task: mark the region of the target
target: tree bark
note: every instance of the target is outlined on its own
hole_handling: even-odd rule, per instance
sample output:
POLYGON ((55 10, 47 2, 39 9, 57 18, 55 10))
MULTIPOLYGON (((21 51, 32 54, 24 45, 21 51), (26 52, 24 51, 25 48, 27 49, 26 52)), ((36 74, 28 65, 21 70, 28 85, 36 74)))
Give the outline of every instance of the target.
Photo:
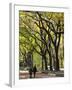
POLYGON ((49 53, 49 57, 50 63, 50 71, 54 70, 52 68, 52 62, 51 53, 49 53))
POLYGON ((48 70, 47 63, 46 56, 44 56, 44 60, 45 66, 45 70, 48 70))
POLYGON ((58 48, 55 48, 56 58, 56 62, 55 66, 56 64, 55 69, 57 71, 59 71, 59 63, 58 52, 58 48))
POLYGON ((44 70, 44 61, 42 56, 42 70, 44 70))

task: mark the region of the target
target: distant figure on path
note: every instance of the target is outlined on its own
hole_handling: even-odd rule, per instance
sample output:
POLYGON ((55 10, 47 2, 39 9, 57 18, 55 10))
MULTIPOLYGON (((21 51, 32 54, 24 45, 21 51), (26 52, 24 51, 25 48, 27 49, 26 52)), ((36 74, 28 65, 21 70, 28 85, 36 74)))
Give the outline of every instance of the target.
POLYGON ((29 71, 30 78, 32 78, 32 68, 30 66, 29 71))
POLYGON ((37 71, 36 64, 33 68, 33 69, 34 79, 37 71))

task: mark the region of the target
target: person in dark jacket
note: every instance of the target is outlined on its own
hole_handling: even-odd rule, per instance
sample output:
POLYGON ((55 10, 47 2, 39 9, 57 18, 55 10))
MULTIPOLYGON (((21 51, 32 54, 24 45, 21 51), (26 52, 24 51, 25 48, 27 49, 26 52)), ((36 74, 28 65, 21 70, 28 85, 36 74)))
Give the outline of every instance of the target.
POLYGON ((30 78, 32 78, 32 68, 30 66, 29 71, 30 78))
POLYGON ((33 71, 34 77, 35 78, 37 70, 36 65, 33 67, 33 71))

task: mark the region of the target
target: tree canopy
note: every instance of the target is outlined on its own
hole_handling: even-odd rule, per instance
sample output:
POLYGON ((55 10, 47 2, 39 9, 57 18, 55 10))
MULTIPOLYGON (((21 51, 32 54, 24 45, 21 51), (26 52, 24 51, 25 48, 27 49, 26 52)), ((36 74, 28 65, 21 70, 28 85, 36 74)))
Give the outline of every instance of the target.
POLYGON ((21 61, 23 64, 22 64, 25 69, 26 66, 27 68, 29 64, 26 63, 33 63, 29 65, 34 66, 32 65, 36 64, 38 68, 43 70, 47 70, 49 69, 48 66, 50 66, 50 70, 54 70, 53 69, 58 71, 59 69, 64 67, 64 13, 62 12, 44 12, 40 11, 42 12, 34 11, 28 11, 20 10, 19 13, 19 61, 21 65, 21 61), (31 58, 31 61, 28 60, 31 58))

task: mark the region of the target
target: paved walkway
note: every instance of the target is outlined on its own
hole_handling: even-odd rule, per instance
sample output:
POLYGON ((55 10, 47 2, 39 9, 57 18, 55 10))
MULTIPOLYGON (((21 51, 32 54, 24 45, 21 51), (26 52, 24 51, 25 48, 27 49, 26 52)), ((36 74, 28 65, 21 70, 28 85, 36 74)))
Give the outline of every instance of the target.
MULTIPOLYGON (((36 77, 35 78, 43 78, 56 77, 63 77, 64 76, 64 72, 62 71, 55 72, 51 71, 53 72, 49 71, 45 73, 39 72, 36 73, 36 77)), ((25 71, 19 73, 19 78, 22 79, 28 79, 29 77, 29 73, 27 72, 23 72, 25 71)), ((34 78, 34 76, 32 74, 32 78, 34 78)))

